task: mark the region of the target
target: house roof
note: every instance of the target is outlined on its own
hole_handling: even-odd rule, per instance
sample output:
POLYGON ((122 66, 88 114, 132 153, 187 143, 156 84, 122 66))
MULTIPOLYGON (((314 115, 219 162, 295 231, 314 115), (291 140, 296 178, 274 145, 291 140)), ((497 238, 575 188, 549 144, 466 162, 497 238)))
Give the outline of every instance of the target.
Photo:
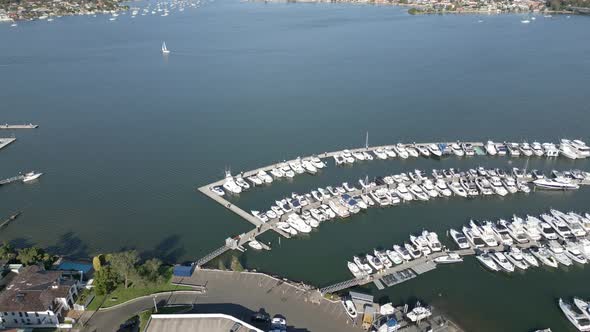
POLYGON ((0 293, 0 311, 45 311, 49 309, 55 298, 64 298, 73 284, 72 280, 64 282, 61 278, 62 273, 58 271, 48 271, 38 266, 29 266, 22 269, 7 285, 5 290, 0 293))

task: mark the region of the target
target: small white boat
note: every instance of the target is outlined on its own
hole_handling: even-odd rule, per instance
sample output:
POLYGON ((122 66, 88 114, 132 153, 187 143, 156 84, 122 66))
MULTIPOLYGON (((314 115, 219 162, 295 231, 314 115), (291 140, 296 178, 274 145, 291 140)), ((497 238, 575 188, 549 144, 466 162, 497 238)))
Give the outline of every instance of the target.
POLYGON ((263 248, 262 244, 255 240, 251 240, 253 241, 249 241, 248 244, 250 247, 256 250, 262 250, 263 248))
POLYGON ((432 312, 427 308, 420 305, 420 303, 417 303, 416 307, 411 311, 406 314, 406 316, 410 321, 415 322, 420 321, 431 316, 432 312))
POLYGON ((521 23, 526 24, 530 23, 530 20, 526 19, 525 20, 521 20, 521 23))
POLYGON ((35 180, 39 178, 43 173, 40 173, 30 172, 25 174, 22 181, 26 183, 26 182, 30 182, 35 180))
POLYGON ((363 277, 365 275, 364 273, 355 263, 348 261, 347 264, 347 266, 351 273, 357 278, 363 277))
POLYGON ((342 301, 342 303, 345 309, 347 314, 353 319, 357 317, 357 312, 356 308, 354 304, 351 300, 344 300, 346 301, 342 301))
POLYGON ((494 142, 492 141, 487 141, 486 146, 485 144, 485 149, 488 154, 492 156, 495 156, 497 153, 496 146, 494 142))
POLYGON ((458 263, 463 261, 463 258, 459 255, 456 253, 452 252, 447 255, 438 257, 434 259, 434 262, 439 264, 458 263))
POLYGON ((224 196, 225 194, 224 190, 219 186, 215 186, 210 188, 211 191, 220 196, 224 196))
POLYGON ((168 50, 166 45, 164 41, 162 44, 162 45, 161 49, 163 54, 169 54, 170 52, 170 50, 168 50))
POLYGON ((252 210, 251 213, 257 218, 264 223, 266 223, 268 221, 268 217, 263 213, 260 213, 260 211, 252 210))
POLYGON ((580 312, 578 308, 570 304, 566 303, 560 298, 558 302, 560 308, 568 320, 580 331, 590 331, 590 320, 588 316, 582 312, 580 312))

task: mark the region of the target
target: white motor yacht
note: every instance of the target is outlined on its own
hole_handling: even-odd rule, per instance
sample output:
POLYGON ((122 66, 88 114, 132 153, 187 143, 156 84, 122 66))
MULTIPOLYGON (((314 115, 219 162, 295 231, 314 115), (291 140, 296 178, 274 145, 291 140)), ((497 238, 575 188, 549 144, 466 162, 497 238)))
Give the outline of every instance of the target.
POLYGON ((509 251, 505 254, 506 258, 516 267, 522 270, 526 270, 529 266, 524 257, 520 249, 516 247, 511 247, 509 251))
POLYGON ((408 189, 405 184, 401 183, 397 186, 396 190, 396 194, 404 201, 410 201, 414 199, 414 197, 410 191, 408 189))
POLYGON ((344 300, 346 301, 342 301, 342 303, 348 316, 354 320, 357 316, 357 311, 353 301, 349 300, 344 300))
POLYGON ((332 155, 336 165, 342 165, 346 164, 346 160, 343 156, 339 154, 332 155))
POLYGON ((431 198, 435 198, 439 196, 439 192, 436 189, 434 185, 430 179, 426 179, 422 184, 421 187, 425 193, 426 192, 431 198))
POLYGON ((519 148, 522 154, 525 156, 529 157, 533 155, 533 151, 531 147, 528 142, 524 142, 520 144, 519 148))
POLYGON ((556 218, 548 214, 542 214, 541 217, 543 220, 553 227, 557 234, 564 239, 570 238, 573 237, 571 230, 568 226, 563 220, 559 219, 556 218))
POLYGON ((430 157, 431 154, 427 146, 419 144, 415 146, 417 147, 416 148, 420 154, 421 155, 424 157, 430 157))
POLYGON ((578 331, 590 331, 590 319, 576 307, 570 304, 566 303, 560 298, 558 302, 560 308, 568 320, 575 326, 578 331))
POLYGON ((365 274, 355 263, 348 261, 347 264, 347 266, 349 270, 356 278, 360 278, 364 276, 365 274))
POLYGON ((590 319, 590 302, 588 301, 583 300, 579 298, 574 298, 574 304, 584 315, 590 319))
POLYGON ((418 236, 411 235, 410 238, 410 242, 420 251, 421 251, 424 256, 426 256, 432 253, 431 249, 430 249, 428 240, 422 235, 418 236))
POLYGON ((431 154, 432 155, 436 157, 440 157, 442 156, 442 152, 436 144, 432 143, 427 146, 428 149, 431 154))
POLYGON ((481 248, 485 246, 486 246, 486 244, 480 236, 474 233, 472 229, 468 227, 464 226, 463 226, 462 230, 464 235, 470 243, 474 248, 481 248))
POLYGON ((540 240, 542 237, 541 230, 540 232, 540 227, 542 222, 537 218, 529 215, 528 214, 524 223, 524 229, 526 234, 531 240, 536 241, 540 240))
POLYGON ((520 156, 520 151, 518 143, 517 143, 511 142, 513 143, 505 143, 506 146, 509 152, 511 157, 516 157, 520 156))
POLYGON ((481 227, 481 234, 482 238, 486 244, 487 245, 491 247, 494 247, 499 245, 499 243, 497 239, 496 240, 496 235, 492 226, 491 222, 484 222, 484 223, 481 227))
POLYGON ((393 149, 392 147, 388 147, 384 149, 384 151, 390 159, 391 158, 395 158, 397 155, 393 149))
POLYGON ((513 243, 513 239, 510 235, 509 231, 507 227, 508 223, 505 220, 501 219, 492 225, 492 228, 496 237, 500 243, 504 245, 511 246, 513 243))
POLYGON ((219 196, 224 196, 225 194, 225 193, 221 186, 213 186, 215 187, 211 187, 210 190, 219 196))
POLYGON ((559 154, 569 159, 578 159, 580 156, 578 154, 577 150, 570 145, 571 144, 564 143, 562 142, 559 146, 559 154))
POLYGON ((542 145, 544 152, 547 157, 557 157, 559 154, 559 148, 558 150, 554 143, 543 143, 542 145))
POLYGON ((384 150, 385 149, 379 148, 375 149, 377 150, 373 150, 373 152, 378 159, 384 160, 388 158, 388 156, 384 150))
POLYGON ((565 250, 556 240, 553 240, 548 242, 548 248, 551 253, 559 263, 565 266, 570 266, 573 264, 571 259, 566 255, 565 250))
POLYGON ((253 216, 254 216, 264 223, 266 223, 268 221, 268 217, 263 213, 260 213, 260 211, 252 210, 251 212, 253 216))
POLYGON ((303 167, 299 158, 296 159, 296 160, 289 162, 289 165, 292 170, 297 174, 302 174, 306 171, 305 170, 303 167))
POLYGON ((529 239, 526 232, 525 231, 523 219, 514 215, 512 219, 512 222, 507 225, 508 230, 511 236, 519 243, 525 243, 529 242, 529 239))
POLYGON ((515 268, 514 266, 506 257, 502 252, 495 252, 490 255, 495 262, 500 268, 506 272, 514 272, 515 268))
POLYGON ((406 261, 410 261, 412 258, 412 257, 410 253, 405 247, 405 245, 403 246, 395 245, 394 244, 393 249, 402 259, 406 261))
POLYGON ((463 259, 459 254, 452 252, 448 254, 443 256, 440 256, 434 259, 434 262, 438 264, 442 264, 455 263, 463 262, 463 259))
POLYGON ((263 170, 260 170, 256 175, 257 177, 261 179, 264 183, 269 184, 273 182, 273 178, 269 175, 263 170))
POLYGON ((235 183, 241 187, 244 191, 249 189, 250 187, 250 186, 240 175, 235 177, 235 183))
POLYGON ((252 240, 248 242, 248 245, 252 248, 256 250, 262 250, 263 248, 262 244, 259 242, 255 240, 252 240))
POLYGON ((369 254, 368 255, 367 253, 366 258, 369 264, 373 268, 377 271, 384 269, 384 266, 380 259, 376 257, 369 254))
POLYGON ((450 197, 452 194, 452 192, 448 187, 445 181, 441 179, 438 179, 434 185, 434 189, 439 193, 439 195, 446 197, 450 197))
POLYGON ((364 153, 363 155, 362 151, 354 151, 353 153, 352 151, 352 156, 356 159, 360 161, 364 161, 366 159, 364 153))
POLYGON ((505 196, 508 194, 508 190, 506 189, 502 183, 501 179, 498 177, 491 177, 490 179, 490 183, 493 190, 496 194, 501 196, 505 196))
POLYGON ((279 216, 271 209, 266 212, 265 213, 268 218, 269 218, 269 220, 275 219, 279 216))
POLYGON ((545 222, 541 222, 539 226, 540 234, 541 232, 542 237, 548 240, 553 240, 558 239, 558 235, 555 231, 555 230, 549 223, 545 222))
POLYGON ((44 173, 27 172, 29 173, 24 174, 24 176, 22 180, 24 183, 31 182, 39 178, 44 173))
POLYGON ((409 320, 413 322, 417 322, 422 320, 431 316, 432 314, 431 310, 427 308, 422 306, 418 303, 417 303, 416 307, 406 314, 406 316, 409 320))
POLYGON ((282 168, 277 167, 270 170, 271 175, 275 177, 276 178, 280 178, 285 177, 285 173, 280 169, 282 168))
POLYGON ((458 182, 456 181, 454 181, 450 183, 449 187, 452 192, 456 195, 461 197, 465 197, 465 199, 468 195, 467 192, 463 186, 458 182))
POLYGON ((322 204, 320 207, 320 208, 327 217, 327 219, 333 219, 336 217, 336 213, 327 205, 326 204, 322 204))
POLYGON ((408 188, 409 192, 419 200, 426 201, 430 199, 429 195, 424 192, 420 186, 414 183, 412 183, 408 188))
POLYGON ((422 255, 422 251, 414 245, 413 244, 405 243, 404 242, 404 246, 408 253, 410 254, 411 258, 416 259, 420 258, 422 255))
POLYGON ((293 236, 298 234, 299 233, 286 222, 277 222, 276 224, 277 228, 293 236))
POLYGON ((393 264, 388 258, 386 253, 382 251, 379 251, 375 249, 374 252, 375 257, 377 257, 383 264, 386 269, 390 268, 394 265, 393 264))
POLYGON ((523 260, 524 259, 529 265, 530 266, 539 267, 540 265, 538 261, 532 253, 527 249, 526 249, 522 251, 523 260))
POLYGON ((225 182, 223 184, 223 188, 227 191, 234 194, 238 194, 242 192, 242 187, 239 186, 234 180, 234 179, 228 171, 226 174, 225 182))
POLYGON ((305 171, 310 174, 313 175, 317 173, 317 168, 313 165, 311 161, 307 160, 303 160, 301 164, 305 171))
POLYGON ((461 157, 465 155, 465 153, 464 151, 458 143, 452 143, 450 146, 451 149, 453 153, 457 156, 461 157))
POLYGON ((280 168, 280 170, 284 173, 285 177, 289 178, 293 178, 295 176, 295 172, 293 171, 289 165, 285 164, 283 164, 280 168))
POLYGON ((587 146, 586 143, 580 140, 577 139, 575 140, 570 141, 570 146, 575 149, 577 153, 579 158, 585 158, 590 157, 590 147, 587 146))
POLYGON ((545 265, 549 267, 556 268, 558 267, 558 263, 557 261, 550 251, 545 247, 540 247, 538 248, 531 248, 530 250, 533 255, 541 262, 545 265))
POLYGON ((586 231, 580 222, 578 218, 570 216, 570 215, 554 209, 551 209, 550 212, 554 217, 560 219, 565 222, 570 229, 572 234, 577 237, 583 237, 587 235, 586 231))
POLYGON ((271 210, 275 212, 275 213, 278 217, 282 216, 285 212, 278 206, 276 205, 272 205, 271 208, 271 210))
POLYGON ((517 183, 514 178, 510 176, 506 176, 503 180, 502 178, 502 182, 507 191, 512 194, 516 193, 519 189, 517 183))
POLYGON ((539 157, 543 156, 544 152, 544 151, 541 144, 538 142, 533 142, 531 145, 532 150, 534 155, 538 157, 539 157))
POLYGON ((588 216, 583 216, 577 213, 571 211, 567 213, 573 218, 577 219, 587 232, 590 232, 590 216, 587 212, 586 215, 588 216))
POLYGON ((406 146, 406 150, 409 155, 409 156, 413 157, 417 157, 419 156, 419 152, 418 151, 413 144, 411 144, 406 146))
POLYGON ((492 271, 499 271, 500 269, 491 256, 487 253, 484 253, 476 255, 476 258, 483 266, 492 271))
POLYGON ((581 251, 579 247, 576 243, 572 242, 569 242, 565 244, 565 253, 571 260, 580 264, 586 264, 588 261, 584 254, 581 251))
POLYGON ((398 156, 403 159, 407 159, 409 156, 409 155, 406 149, 403 144, 399 143, 393 147, 398 156))
POLYGON ((375 202, 367 195, 365 194, 361 194, 360 196, 364 203, 368 206, 374 206, 375 202))
POLYGON ((310 160, 314 167, 315 167, 318 169, 322 169, 326 167, 326 165, 320 158, 316 156, 312 156, 310 159, 310 160))
POLYGON ((339 203, 336 201, 332 200, 328 202, 329 207, 333 210, 336 215, 341 218, 346 218, 350 216, 350 212, 349 212, 348 208, 347 208, 343 206, 339 203))
POLYGON ((388 257, 393 263, 397 265, 402 264, 404 260, 403 259, 399 253, 393 250, 388 250, 390 249, 386 250, 386 253, 388 257))
POLYGON ((495 156, 497 153, 496 146, 494 142, 489 140, 485 145, 485 149, 488 155, 495 156))
POLYGON ((466 238, 463 234, 459 232, 454 229, 450 229, 449 233, 454 242, 455 242, 460 249, 466 249, 470 248, 470 245, 466 238))
POLYGON ((353 258, 354 263, 366 274, 371 274, 373 271, 370 265, 363 262, 359 257, 355 256, 353 258))
POLYGON ((287 221, 291 227, 292 227, 296 230, 301 233, 310 233, 312 229, 308 224, 303 221, 299 215, 295 214, 291 214, 287 219, 287 221))
POLYGON ((432 252, 437 252, 442 250, 442 245, 438 238, 438 234, 424 230, 422 233, 422 237, 426 238, 427 242, 428 240, 428 245, 432 252))
POLYGON ((505 156, 507 154, 507 150, 508 150, 505 144, 503 143, 496 143, 495 145, 497 152, 498 155, 501 156, 505 156))
POLYGON ((488 179, 481 177, 479 177, 475 179, 475 183, 480 192, 484 195, 493 195, 494 191, 491 184, 488 179))

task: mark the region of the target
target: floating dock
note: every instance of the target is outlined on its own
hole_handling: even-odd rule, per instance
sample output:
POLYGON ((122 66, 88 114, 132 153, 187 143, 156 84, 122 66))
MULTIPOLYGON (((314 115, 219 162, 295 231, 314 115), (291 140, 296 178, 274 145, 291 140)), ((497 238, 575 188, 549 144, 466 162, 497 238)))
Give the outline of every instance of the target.
POLYGON ((12 143, 17 139, 15 138, 0 138, 0 150, 5 147, 12 143))
POLYGON ((4 124, 0 124, 0 129, 12 130, 17 129, 35 129, 39 127, 39 125, 31 124, 14 125, 4 124))

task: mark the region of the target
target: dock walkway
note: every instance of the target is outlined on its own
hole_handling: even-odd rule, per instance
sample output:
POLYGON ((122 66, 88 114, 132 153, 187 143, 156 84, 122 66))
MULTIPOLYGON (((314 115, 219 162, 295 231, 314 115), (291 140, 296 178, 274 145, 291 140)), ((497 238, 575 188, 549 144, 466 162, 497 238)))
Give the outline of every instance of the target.
POLYGON ((0 129, 5 129, 9 130, 18 129, 35 129, 39 127, 39 125, 30 124, 14 125, 4 124, 0 124, 0 129))
POLYGON ((12 143, 17 139, 15 138, 0 138, 0 149, 1 149, 7 146, 12 143))

